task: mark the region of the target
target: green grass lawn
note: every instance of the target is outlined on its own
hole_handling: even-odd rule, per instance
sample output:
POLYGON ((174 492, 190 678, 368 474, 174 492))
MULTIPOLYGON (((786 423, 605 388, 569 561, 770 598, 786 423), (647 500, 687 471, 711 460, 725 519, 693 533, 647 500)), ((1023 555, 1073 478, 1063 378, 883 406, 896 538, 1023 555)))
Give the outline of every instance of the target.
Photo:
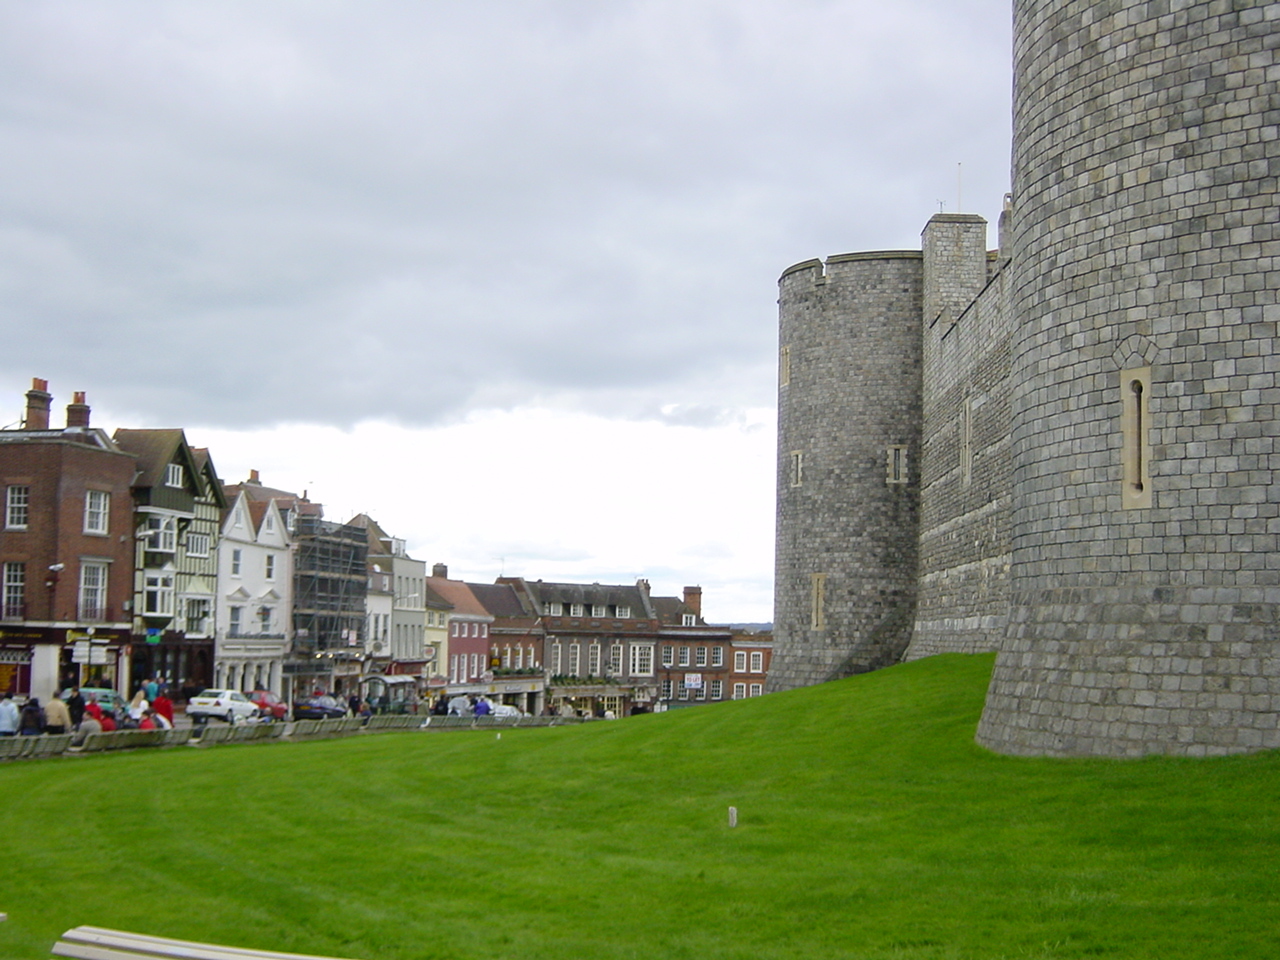
POLYGON ((443 958, 546 960, 706 958, 1273 958, 1280 954, 1280 754, 1207 760, 1079 761, 1013 759, 989 754, 972 742, 993 660, 948 655, 788 694, 578 727, 466 733, 391 733, 325 742, 226 746, 10 763, 0 767, 3 807, 0 957, 41 959, 62 930, 84 923, 234 945, 377 960, 443 958), (728 828, 728 806, 739 809, 739 827, 728 828))

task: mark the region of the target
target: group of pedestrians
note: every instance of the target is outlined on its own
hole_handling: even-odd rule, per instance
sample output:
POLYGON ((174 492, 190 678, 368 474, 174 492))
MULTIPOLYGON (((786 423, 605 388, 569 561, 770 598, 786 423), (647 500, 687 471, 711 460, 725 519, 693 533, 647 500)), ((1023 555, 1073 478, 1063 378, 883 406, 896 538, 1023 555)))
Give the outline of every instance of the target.
MULTIPOLYGON (((28 698, 20 707, 14 699, 12 692, 6 691, 0 698, 0 736, 62 734, 71 731, 76 724, 71 704, 64 700, 55 692, 43 707, 37 697, 28 698)), ((84 701, 81 697, 77 705, 83 715, 84 701)))
POLYGON ((42 707, 38 697, 31 697, 20 707, 8 690, 0 696, 0 736, 23 736, 73 734, 73 744, 79 745, 91 734, 122 729, 172 729, 174 725, 174 704, 158 681, 146 681, 135 693, 127 708, 119 713, 103 707, 93 695, 86 701, 78 687, 72 687, 64 700, 56 690, 42 707))
POLYGON ((155 678, 145 683, 137 689, 127 709, 128 718, 125 728, 148 730, 174 728, 174 706, 165 688, 155 678))

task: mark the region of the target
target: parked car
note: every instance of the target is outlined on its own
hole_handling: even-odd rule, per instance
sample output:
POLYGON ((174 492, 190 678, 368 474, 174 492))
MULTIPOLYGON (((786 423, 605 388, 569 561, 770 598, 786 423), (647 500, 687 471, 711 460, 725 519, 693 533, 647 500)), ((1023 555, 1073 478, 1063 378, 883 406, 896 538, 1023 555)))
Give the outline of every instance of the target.
POLYGON ((327 719, 347 717, 348 713, 347 704, 340 700, 327 695, 321 695, 303 698, 295 701, 293 705, 293 720, 310 719, 327 719))
POLYGON ((261 718, 277 721, 284 721, 287 717, 289 709, 287 704, 278 697, 274 692, 266 690, 255 690, 245 694, 257 707, 261 718))
POLYGON ((238 691, 222 689, 206 689, 188 701, 185 714, 196 722, 205 722, 209 719, 215 717, 232 724, 258 718, 258 706, 244 694, 238 691))
MULTIPOLYGON (((80 687, 80 693, 86 704, 95 699, 104 712, 110 713, 118 719, 127 713, 128 700, 117 691, 110 688, 88 687, 80 687)), ((71 688, 66 688, 60 697, 65 701, 71 694, 71 688)))

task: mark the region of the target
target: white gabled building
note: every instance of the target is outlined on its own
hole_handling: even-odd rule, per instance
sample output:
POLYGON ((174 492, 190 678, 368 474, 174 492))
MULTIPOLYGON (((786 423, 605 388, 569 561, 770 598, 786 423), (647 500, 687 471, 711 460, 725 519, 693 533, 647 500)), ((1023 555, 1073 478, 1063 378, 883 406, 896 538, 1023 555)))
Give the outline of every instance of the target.
POLYGON ((234 497, 224 516, 218 562, 218 589, 217 642, 215 652, 215 686, 244 690, 269 689, 287 700, 293 696, 284 673, 285 657, 289 653, 293 611, 293 576, 291 540, 285 519, 275 500, 253 501, 243 491, 234 497))

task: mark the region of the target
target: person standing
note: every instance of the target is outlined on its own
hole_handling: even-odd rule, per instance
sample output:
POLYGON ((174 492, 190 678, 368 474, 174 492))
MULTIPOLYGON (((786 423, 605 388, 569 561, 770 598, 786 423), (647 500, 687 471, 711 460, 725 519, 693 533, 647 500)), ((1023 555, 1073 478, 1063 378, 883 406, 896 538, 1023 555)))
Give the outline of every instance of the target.
POLYGON ((40 735, 43 731, 43 713, 38 698, 31 697, 23 707, 20 717, 19 734, 25 736, 40 735))
POLYGON ((45 732, 51 734, 62 734, 72 731, 72 719, 66 704, 55 691, 44 708, 44 724, 45 732))
POLYGON ((144 711, 148 709, 150 705, 145 695, 145 691, 143 687, 139 687, 131 701, 128 707, 128 718, 135 723, 140 722, 144 711))
POLYGON ((0 736, 13 736, 17 734, 20 722, 20 712, 13 700, 12 692, 6 691, 0 699, 0 736))
POLYGON ((82 721, 86 710, 86 704, 78 686, 71 687, 71 694, 66 701, 66 705, 69 711, 73 727, 78 728, 82 721))
POLYGON ((159 716, 164 717, 168 724, 168 728, 174 727, 174 706, 172 700, 168 697, 166 688, 161 687, 158 694, 151 703, 152 710, 159 716))

